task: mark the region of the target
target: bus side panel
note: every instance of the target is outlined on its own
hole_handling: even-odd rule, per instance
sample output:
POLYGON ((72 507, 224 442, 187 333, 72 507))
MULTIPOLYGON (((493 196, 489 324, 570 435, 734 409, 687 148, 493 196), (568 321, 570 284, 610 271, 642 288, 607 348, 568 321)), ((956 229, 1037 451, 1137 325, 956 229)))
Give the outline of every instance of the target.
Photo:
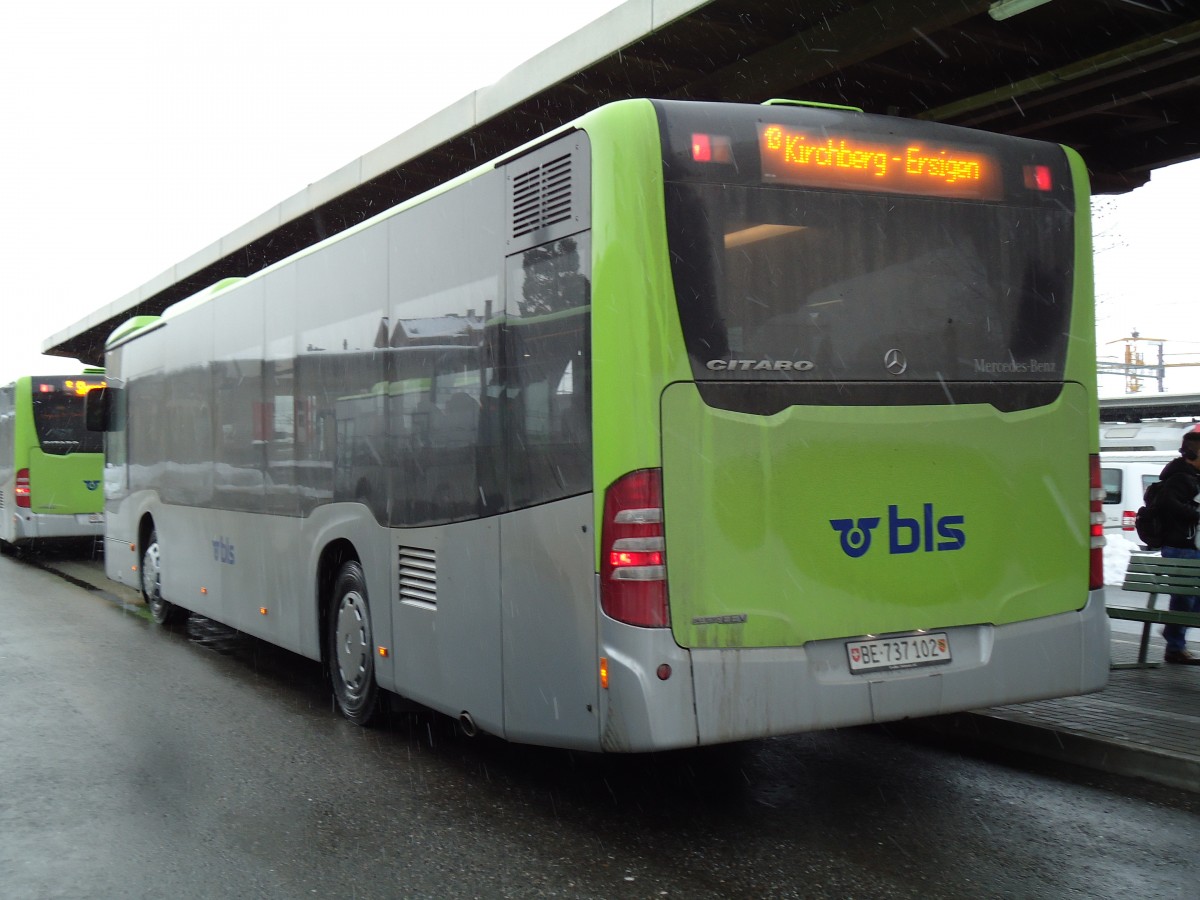
MULTIPOLYGON (((105 508, 105 535, 104 560, 106 577, 140 593, 141 586, 140 577, 142 548, 138 542, 138 524, 145 512, 157 504, 157 495, 151 491, 141 491, 117 496, 111 494, 106 497, 105 508)), ((106 475, 112 473, 114 469, 107 469, 106 475)))
POLYGON ((391 530, 392 575, 390 653, 394 670, 394 690, 401 695, 452 716, 468 712, 481 730, 504 736, 500 634, 502 628, 499 589, 500 555, 499 519, 489 518, 437 527, 391 530))
POLYGON ((684 347, 666 245, 662 171, 662 151, 655 112, 648 101, 625 101, 602 108, 584 119, 591 143, 593 179, 597 187, 593 195, 593 290, 592 323, 593 363, 596 374, 593 387, 596 554, 601 552, 599 545, 605 488, 627 472, 660 465, 658 385, 691 378, 691 370, 684 347))
POLYGON ((590 525, 593 498, 588 494, 510 514, 501 520, 505 732, 510 740, 596 750, 599 735, 597 630, 590 525))
MULTIPOLYGON (((211 615, 226 624, 312 659, 320 659, 324 637, 319 628, 320 602, 317 573, 322 551, 337 540, 347 542, 364 569, 375 644, 385 643, 390 630, 390 557, 386 533, 359 504, 328 504, 304 519, 282 516, 257 516, 233 511, 195 510, 189 518, 208 526, 203 540, 183 550, 195 558, 192 574, 203 586, 219 586, 211 615)), ((167 598, 187 606, 183 597, 196 595, 197 584, 185 585, 178 601, 168 593, 167 598)), ((175 548, 163 544, 164 560, 175 560, 175 548)), ((380 682, 390 681, 390 672, 380 671, 380 682)))

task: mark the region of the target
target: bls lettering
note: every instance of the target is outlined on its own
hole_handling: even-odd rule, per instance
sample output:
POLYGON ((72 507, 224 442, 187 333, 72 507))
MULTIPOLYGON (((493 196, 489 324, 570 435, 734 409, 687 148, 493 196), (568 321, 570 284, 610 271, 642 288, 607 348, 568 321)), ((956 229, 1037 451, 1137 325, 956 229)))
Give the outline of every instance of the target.
POLYGON ((221 563, 231 565, 235 564, 235 548, 232 542, 222 537, 212 541, 212 546, 215 560, 221 563))
MULTIPOLYGON (((887 518, 888 552, 893 555, 922 552, 961 550, 965 545, 966 539, 962 527, 965 517, 960 515, 935 516, 933 503, 925 503, 923 507, 921 519, 901 516, 897 505, 889 505, 887 518)), ((860 558, 870 550, 874 531, 882 521, 880 517, 865 517, 856 519, 831 519, 830 524, 839 535, 843 552, 852 558, 860 558)))

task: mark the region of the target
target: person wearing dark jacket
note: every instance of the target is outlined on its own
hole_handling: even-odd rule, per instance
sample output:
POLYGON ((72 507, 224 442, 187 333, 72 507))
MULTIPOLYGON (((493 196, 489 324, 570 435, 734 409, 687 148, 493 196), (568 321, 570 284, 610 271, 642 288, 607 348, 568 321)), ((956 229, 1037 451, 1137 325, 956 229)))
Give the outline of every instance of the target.
MULTIPOLYGON (((1200 495, 1200 432, 1189 432, 1184 436, 1179 457, 1168 463, 1159 476, 1163 484, 1155 504, 1164 522, 1164 544, 1160 554, 1165 558, 1200 558, 1200 551, 1197 547, 1197 529, 1200 524, 1200 506, 1196 500, 1200 495)), ((1165 663, 1200 665, 1200 657, 1187 650, 1186 636, 1187 626, 1165 625, 1163 631, 1166 647, 1164 658, 1165 663)), ((1200 612, 1200 597, 1172 594, 1169 607, 1172 611, 1200 612)))

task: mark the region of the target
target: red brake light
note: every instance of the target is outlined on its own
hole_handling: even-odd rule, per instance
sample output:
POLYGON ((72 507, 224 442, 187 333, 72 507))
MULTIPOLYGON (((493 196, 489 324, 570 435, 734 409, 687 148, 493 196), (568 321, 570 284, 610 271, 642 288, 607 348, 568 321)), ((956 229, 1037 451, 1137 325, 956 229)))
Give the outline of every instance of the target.
POLYGON ((16 504, 18 508, 30 508, 31 504, 31 490, 29 469, 25 468, 18 471, 16 475, 15 484, 15 490, 16 504))
POLYGON ((1102 482, 1100 462, 1098 454, 1091 454, 1089 458, 1090 478, 1090 502, 1089 506, 1090 526, 1090 555, 1089 588, 1093 590, 1101 589, 1104 585, 1103 570, 1104 525, 1103 500, 1106 495, 1102 482))
POLYGON ((693 133, 691 137, 691 150, 693 162, 731 164, 733 160, 733 151, 731 139, 726 135, 698 133, 693 133))
POLYGON ((1122 529, 1125 531, 1134 531, 1135 529, 1136 511, 1126 510, 1122 514, 1122 529))
POLYGON ((665 551, 661 483, 661 469, 646 469, 630 473, 617 480, 606 490, 601 539, 601 603, 603 611, 612 618, 627 624, 645 627, 667 627, 670 623, 666 588, 665 551))
POLYGON ((1053 185, 1050 167, 1044 165, 1025 165, 1023 169, 1025 188, 1044 192, 1052 190, 1053 185))

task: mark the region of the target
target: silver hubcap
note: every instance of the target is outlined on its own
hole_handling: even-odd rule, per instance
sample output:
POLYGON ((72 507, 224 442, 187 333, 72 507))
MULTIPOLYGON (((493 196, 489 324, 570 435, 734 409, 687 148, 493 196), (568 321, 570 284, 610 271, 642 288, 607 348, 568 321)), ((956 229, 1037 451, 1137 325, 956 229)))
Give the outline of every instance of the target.
POLYGON ((149 605, 155 607, 161 604, 160 582, 161 578, 161 564, 159 547, 158 543, 153 543, 146 550, 143 557, 141 574, 143 591, 149 605))
POLYGON ((338 606, 336 622, 336 647, 338 669, 348 692, 353 695, 361 693, 365 686, 371 657, 370 638, 365 600, 359 592, 353 591, 343 596, 338 606))

